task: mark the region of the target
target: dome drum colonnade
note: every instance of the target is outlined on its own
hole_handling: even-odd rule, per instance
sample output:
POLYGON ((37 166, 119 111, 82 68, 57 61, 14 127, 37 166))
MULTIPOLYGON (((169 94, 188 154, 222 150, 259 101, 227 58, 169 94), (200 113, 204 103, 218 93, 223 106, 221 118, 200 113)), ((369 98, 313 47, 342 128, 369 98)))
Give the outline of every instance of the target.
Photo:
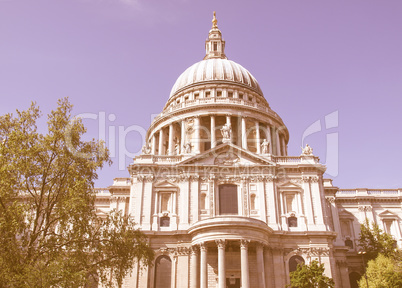
POLYGON ((209 33, 209 37, 206 43, 206 55, 204 59, 185 70, 173 86, 169 99, 162 113, 156 117, 147 133, 147 140, 143 150, 144 154, 161 155, 167 155, 171 156, 201 153, 217 146, 226 139, 222 129, 229 128, 230 137, 226 140, 246 150, 259 154, 270 154, 278 156, 287 156, 287 144, 289 140, 289 133, 281 118, 275 112, 271 110, 256 80, 249 71, 240 65, 227 59, 224 53, 225 42, 217 25, 216 19, 214 16, 213 26, 209 33))

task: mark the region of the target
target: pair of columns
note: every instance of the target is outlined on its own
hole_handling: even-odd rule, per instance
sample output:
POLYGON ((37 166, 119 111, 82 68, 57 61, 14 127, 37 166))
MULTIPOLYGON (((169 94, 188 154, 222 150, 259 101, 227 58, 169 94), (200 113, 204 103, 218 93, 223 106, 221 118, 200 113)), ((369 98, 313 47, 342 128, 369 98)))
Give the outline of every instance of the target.
MULTIPOLYGON (((248 250, 249 240, 242 240, 240 242, 241 266, 241 288, 250 288, 249 267, 248 250)), ((226 240, 220 239, 215 241, 218 249, 218 288, 225 288, 226 286, 225 252, 226 240)), ((206 243, 202 243, 200 246, 200 288, 207 288, 208 279, 207 264, 207 250, 206 243)), ((258 244, 256 249, 257 265, 257 270, 259 287, 265 288, 265 286, 263 248, 262 244, 258 244)), ((193 247, 191 257, 191 280, 190 278, 191 288, 198 288, 197 278, 198 266, 198 252, 196 247, 193 247)))

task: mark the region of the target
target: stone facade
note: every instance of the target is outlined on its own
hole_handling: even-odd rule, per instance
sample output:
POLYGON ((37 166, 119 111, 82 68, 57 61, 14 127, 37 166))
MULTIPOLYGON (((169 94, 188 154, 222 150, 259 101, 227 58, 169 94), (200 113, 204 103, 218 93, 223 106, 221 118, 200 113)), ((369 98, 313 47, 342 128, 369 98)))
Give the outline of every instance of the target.
POLYGON ((402 190, 374 190, 366 189, 344 190, 333 186, 331 179, 324 179, 325 166, 320 163, 310 147, 306 146, 300 156, 287 156, 288 131, 281 118, 270 108, 255 78, 242 66, 227 59, 224 52, 225 44, 215 16, 206 44, 206 57, 187 69, 176 81, 164 110, 153 121, 147 133, 147 140, 142 152, 129 167, 130 178, 117 178, 108 189, 99 189, 96 203, 99 213, 116 208, 132 216, 140 229, 148 236, 150 245, 156 252, 155 265, 141 270, 138 264, 126 281, 123 287, 190 287, 194 288, 219 287, 285 287, 289 282, 289 274, 301 261, 307 263, 316 259, 325 265, 325 273, 334 279, 337 287, 350 287, 349 274, 363 272, 357 246, 360 224, 367 218, 378 223, 382 229, 391 233, 401 248, 402 190))

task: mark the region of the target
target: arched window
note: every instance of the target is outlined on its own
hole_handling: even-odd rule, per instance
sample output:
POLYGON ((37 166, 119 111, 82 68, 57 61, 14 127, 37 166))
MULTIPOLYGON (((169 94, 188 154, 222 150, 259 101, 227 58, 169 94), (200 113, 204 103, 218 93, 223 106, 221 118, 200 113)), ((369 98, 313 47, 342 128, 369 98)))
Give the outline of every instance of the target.
POLYGON ((256 196, 255 194, 251 194, 250 199, 250 208, 251 210, 255 210, 256 208, 256 196))
POLYGON ((155 283, 154 287, 161 288, 170 288, 171 286, 171 259, 167 256, 160 256, 156 259, 155 264, 155 283))
POLYGON ((350 285, 351 288, 357 288, 359 287, 358 282, 360 280, 361 276, 359 273, 355 272, 351 272, 349 275, 350 285))
POLYGON ((300 263, 300 265, 304 265, 305 261, 304 261, 303 257, 296 255, 294 256, 292 256, 289 260, 289 273, 290 273, 297 270, 297 267, 300 263))

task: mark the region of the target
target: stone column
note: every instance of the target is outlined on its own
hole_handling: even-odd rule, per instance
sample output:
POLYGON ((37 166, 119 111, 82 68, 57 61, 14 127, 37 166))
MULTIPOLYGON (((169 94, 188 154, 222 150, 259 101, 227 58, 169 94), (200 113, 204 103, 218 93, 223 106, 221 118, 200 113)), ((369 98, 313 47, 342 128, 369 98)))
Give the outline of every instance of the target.
POLYGON ((302 183, 304 192, 305 210, 305 212, 307 220, 308 229, 312 231, 315 222, 314 221, 314 217, 312 203, 311 187, 310 182, 310 177, 308 176, 302 176, 302 183))
POLYGON ((248 251, 248 246, 249 242, 248 240, 242 240, 240 241, 241 259, 241 278, 242 288, 250 288, 249 273, 248 251))
POLYGON ((152 139, 152 144, 151 151, 152 155, 155 155, 156 153, 156 138, 155 134, 153 134, 152 139))
POLYGON ((265 272, 264 257, 263 250, 264 248, 262 243, 257 243, 256 249, 257 267, 258 282, 259 288, 265 288, 265 272))
POLYGON ((267 135, 267 140, 269 143, 269 152, 272 156, 273 152, 273 143, 271 135, 271 127, 268 125, 267 124, 266 135, 267 133, 266 137, 267 135))
POLYGON ((208 279, 207 266, 207 250, 206 243, 202 243, 200 246, 200 250, 201 254, 200 264, 200 288, 207 288, 208 279))
POLYGON ((261 153, 260 134, 259 125, 259 121, 256 121, 255 125, 256 129, 256 143, 257 153, 259 154, 261 153))
POLYGON ((162 127, 159 131, 159 149, 158 153, 159 155, 163 155, 163 139, 164 141, 163 136, 163 129, 162 127))
POLYGON ((216 243, 218 247, 218 287, 221 288, 226 288, 226 279, 225 260, 225 240, 221 239, 220 240, 216 240, 216 243))
MULTIPOLYGON (((183 151, 185 143, 186 143, 186 138, 185 140, 186 136, 185 125, 185 121, 184 118, 181 122, 181 141, 180 146, 181 144, 180 151, 183 151)), ((181 154, 183 154, 182 152, 181 154)))
POLYGON ((169 155, 173 155, 174 153, 174 129, 173 124, 172 122, 169 126, 169 142, 168 147, 169 151, 169 155))
POLYGON ((246 121, 245 117, 242 117, 241 119, 241 123, 242 127, 241 130, 242 148, 246 150, 247 150, 247 136, 246 125, 246 121))
POLYGON ((331 212, 332 220, 333 224, 333 228, 334 232, 338 232, 336 240, 334 245, 343 246, 344 243, 343 243, 340 231, 341 231, 341 227, 340 224, 338 211, 335 200, 335 196, 325 196, 326 200, 329 204, 331 212))
POLYGON ((280 143, 279 133, 277 128, 275 129, 276 135, 275 134, 276 138, 275 136, 276 140, 276 155, 278 156, 282 156, 281 152, 280 143))
POLYGON ((215 122, 215 116, 213 115, 210 116, 211 126, 211 148, 214 148, 216 145, 216 139, 215 122))
POLYGON ((282 156, 286 156, 286 145, 285 138, 283 137, 281 138, 282 142, 281 140, 282 146, 282 153, 281 151, 282 155, 282 156))
POLYGON ((226 124, 231 125, 231 116, 232 115, 228 114, 226 116, 226 124))
POLYGON ((192 246, 191 249, 191 262, 190 281, 190 288, 196 288, 198 287, 197 283, 198 263, 198 249, 196 246, 192 246))
POLYGON ((199 117, 195 117, 194 120, 195 133, 194 150, 195 153, 200 153, 200 119, 199 117))

